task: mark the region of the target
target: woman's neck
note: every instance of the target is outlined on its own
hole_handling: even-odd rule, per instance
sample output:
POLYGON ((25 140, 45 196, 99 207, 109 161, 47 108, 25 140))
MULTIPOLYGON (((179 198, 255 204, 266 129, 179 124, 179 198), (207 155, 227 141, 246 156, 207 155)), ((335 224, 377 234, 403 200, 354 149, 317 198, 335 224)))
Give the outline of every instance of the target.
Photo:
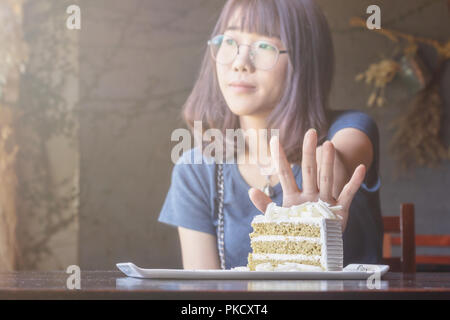
POLYGON ((240 128, 244 130, 251 129, 256 129, 254 130, 263 129, 267 129, 267 125, 266 116, 239 116, 240 128))
POLYGON ((260 159, 261 153, 270 157, 270 148, 268 138, 271 136, 267 127, 267 118, 268 114, 263 115, 239 116, 240 128, 246 133, 245 138, 246 142, 245 155, 246 158, 245 163, 249 163, 251 159, 254 159, 264 166, 268 160, 266 159, 260 159), (256 134, 256 147, 249 148, 249 138, 248 130, 250 129, 254 130, 256 134), (260 130, 266 130, 265 134, 261 137, 260 130), (268 137, 264 140, 259 140, 263 137, 268 137), (260 149, 266 147, 266 150, 262 150, 260 149))

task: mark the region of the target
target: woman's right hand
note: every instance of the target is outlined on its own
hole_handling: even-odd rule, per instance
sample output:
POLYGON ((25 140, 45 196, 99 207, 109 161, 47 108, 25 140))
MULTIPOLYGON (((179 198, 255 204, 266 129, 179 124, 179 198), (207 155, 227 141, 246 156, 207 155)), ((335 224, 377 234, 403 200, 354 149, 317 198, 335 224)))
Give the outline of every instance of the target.
MULTIPOLYGON (((337 199, 332 196, 335 155, 335 150, 333 145, 329 140, 323 144, 321 157, 320 170, 318 170, 316 157, 317 147, 317 133, 313 128, 306 132, 303 142, 302 157, 302 178, 303 190, 299 189, 289 163, 283 149, 276 136, 272 137, 270 144, 271 156, 283 190, 283 207, 289 207, 310 201, 315 203, 319 198, 333 206, 342 205, 342 210, 334 212, 343 218, 342 223, 343 230, 345 230, 350 205, 355 195, 364 179, 366 171, 365 166, 361 165, 356 168, 350 180, 343 188, 337 199)), ((253 203, 260 211, 264 213, 268 204, 272 202, 271 198, 256 188, 249 189, 249 196, 253 203)))

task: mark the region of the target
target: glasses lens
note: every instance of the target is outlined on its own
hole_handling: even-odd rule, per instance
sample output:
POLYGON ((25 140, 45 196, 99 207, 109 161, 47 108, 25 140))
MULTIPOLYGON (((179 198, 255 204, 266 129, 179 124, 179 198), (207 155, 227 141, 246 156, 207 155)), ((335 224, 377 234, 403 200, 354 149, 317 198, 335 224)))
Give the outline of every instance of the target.
POLYGON ((228 36, 224 35, 219 35, 215 37, 210 41, 210 46, 213 57, 218 63, 224 64, 228 64, 232 62, 236 56, 238 51, 238 46, 235 40, 228 36))
MULTIPOLYGON (((216 62, 223 64, 229 64, 233 62, 237 55, 239 50, 238 48, 238 44, 232 37, 225 35, 219 35, 208 41, 211 49, 211 53, 216 62)), ((277 61, 279 52, 277 47, 265 41, 258 41, 253 44, 249 54, 254 66, 259 69, 267 70, 272 68, 277 61)))
POLYGON ((272 68, 275 64, 277 60, 279 51, 275 46, 269 43, 263 41, 259 41, 254 44, 252 57, 255 67, 261 69, 268 69, 272 68))

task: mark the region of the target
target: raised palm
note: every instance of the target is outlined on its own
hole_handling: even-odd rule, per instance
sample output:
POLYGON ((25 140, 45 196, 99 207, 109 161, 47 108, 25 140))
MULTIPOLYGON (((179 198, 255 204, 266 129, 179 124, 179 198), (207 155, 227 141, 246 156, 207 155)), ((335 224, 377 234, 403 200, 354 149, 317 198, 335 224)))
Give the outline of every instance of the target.
MULTIPOLYGON (((345 229, 349 212, 350 205, 356 193, 364 179, 366 170, 364 165, 359 165, 355 170, 350 180, 343 188, 337 199, 332 196, 334 171, 335 151, 333 144, 329 141, 325 142, 322 147, 322 152, 320 164, 316 161, 317 134, 314 129, 309 129, 305 135, 303 143, 302 158, 302 190, 299 189, 289 163, 282 147, 278 141, 278 137, 272 137, 270 144, 271 156, 283 190, 283 207, 288 207, 301 204, 310 201, 316 202, 319 198, 333 206, 338 205, 342 206, 342 209, 336 212, 343 218, 342 222, 343 230, 345 229)), ((272 202, 270 198, 260 190, 252 187, 249 191, 249 196, 253 203, 260 211, 264 212, 268 204, 272 202)))

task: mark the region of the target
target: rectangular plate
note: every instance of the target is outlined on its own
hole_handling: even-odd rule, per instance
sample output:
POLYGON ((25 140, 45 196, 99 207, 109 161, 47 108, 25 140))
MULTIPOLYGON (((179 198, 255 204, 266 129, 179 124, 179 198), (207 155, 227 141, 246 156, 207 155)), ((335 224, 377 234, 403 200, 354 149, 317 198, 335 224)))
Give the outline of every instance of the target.
POLYGON ((347 266, 341 271, 309 272, 301 271, 246 271, 224 270, 195 270, 173 269, 144 269, 137 266, 130 262, 116 264, 117 268, 129 277, 155 279, 199 279, 197 280, 211 279, 234 280, 238 279, 245 280, 252 280, 256 279, 263 280, 300 279, 317 280, 363 280, 368 278, 378 272, 383 276, 389 270, 389 266, 385 265, 357 264, 351 264, 347 266))

